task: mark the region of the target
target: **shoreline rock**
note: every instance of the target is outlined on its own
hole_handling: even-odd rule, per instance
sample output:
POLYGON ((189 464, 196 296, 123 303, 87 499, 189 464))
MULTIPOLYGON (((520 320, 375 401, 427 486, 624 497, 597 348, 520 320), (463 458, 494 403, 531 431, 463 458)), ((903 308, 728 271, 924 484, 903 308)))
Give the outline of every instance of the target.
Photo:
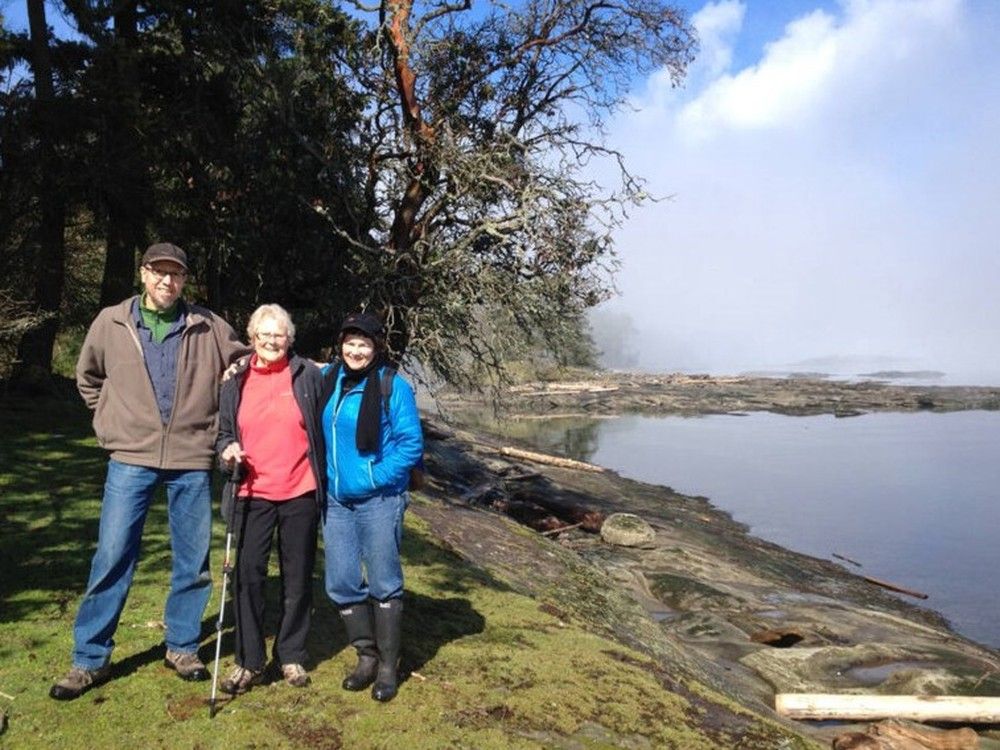
MULTIPOLYGON (((574 381, 525 383, 506 388, 499 394, 506 414, 542 416, 565 412, 592 415, 643 413, 686 415, 705 414, 728 414, 753 411, 767 411, 789 415, 831 414, 844 417, 875 411, 915 411, 1000 410, 1000 387, 964 386, 905 386, 874 380, 847 382, 810 377, 784 378, 749 376, 715 377, 706 375, 617 373, 598 372, 574 381)), ((479 408, 483 402, 480 396, 447 391, 438 396, 439 403, 449 412, 466 408, 479 408)))
MULTIPOLYGON (((890 594, 837 563, 796 553, 759 539, 704 498, 684 496, 670 489, 622 478, 613 472, 595 472, 533 462, 503 453, 500 439, 483 432, 435 427, 426 448, 432 501, 413 508, 457 554, 591 628, 653 656, 669 675, 709 686, 746 709, 809 737, 827 742, 846 727, 818 727, 781 719, 772 710, 776 692, 850 692, 1000 695, 1000 653, 952 632, 942 616, 890 594), (540 498, 548 512, 567 526, 574 513, 591 512, 606 517, 619 512, 637 515, 654 531, 652 541, 642 547, 616 547, 577 526, 553 537, 509 527, 512 521, 489 510, 511 499, 522 502, 540 498)), ((980 405, 1000 396, 996 389, 978 389, 974 402, 980 405)), ((968 389, 960 389, 939 403, 969 403, 968 389)), ((900 403, 895 395, 884 403, 900 403)))

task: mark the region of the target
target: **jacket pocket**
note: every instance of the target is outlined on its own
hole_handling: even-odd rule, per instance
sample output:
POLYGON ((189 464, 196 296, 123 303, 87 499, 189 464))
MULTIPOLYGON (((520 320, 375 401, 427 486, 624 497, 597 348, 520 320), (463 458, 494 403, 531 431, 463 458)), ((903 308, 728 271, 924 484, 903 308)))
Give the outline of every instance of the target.
POLYGON ((371 495, 373 491, 372 476, 369 462, 364 460, 359 460, 338 465, 337 478, 337 496, 347 498, 367 497, 371 495))
POLYGON ((105 418, 104 420, 107 399, 110 391, 110 386, 106 381, 102 386, 94 411, 92 421, 92 426, 99 445, 105 447, 107 440, 106 435, 105 418))

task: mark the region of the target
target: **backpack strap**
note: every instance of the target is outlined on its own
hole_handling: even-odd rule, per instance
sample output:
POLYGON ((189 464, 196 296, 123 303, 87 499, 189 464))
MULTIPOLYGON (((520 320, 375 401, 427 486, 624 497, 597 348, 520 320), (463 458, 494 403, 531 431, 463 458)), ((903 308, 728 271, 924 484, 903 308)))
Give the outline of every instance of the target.
POLYGON ((338 356, 330 363, 330 367, 323 377, 320 399, 318 403, 318 407, 322 413, 335 390, 339 370, 342 363, 338 356))
POLYGON ((387 418, 389 414, 389 402, 393 389, 393 383, 397 370, 390 366, 386 366, 382 373, 380 381, 380 389, 383 407, 387 418))

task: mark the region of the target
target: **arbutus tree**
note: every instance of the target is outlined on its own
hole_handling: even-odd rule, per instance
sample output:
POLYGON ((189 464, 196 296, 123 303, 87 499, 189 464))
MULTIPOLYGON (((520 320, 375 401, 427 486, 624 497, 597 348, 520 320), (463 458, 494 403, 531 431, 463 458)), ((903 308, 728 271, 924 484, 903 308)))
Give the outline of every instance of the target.
POLYGON ((629 207, 646 199, 641 182, 605 142, 602 125, 623 101, 636 76, 664 67, 676 84, 681 80, 696 48, 695 36, 682 11, 657 0, 529 0, 515 5, 494 0, 474 8, 471 0, 385 0, 377 5, 355 0, 345 3, 363 26, 364 43, 340 61, 367 106, 355 132, 362 155, 362 202, 339 206, 350 219, 330 226, 349 243, 355 268, 369 284, 361 302, 387 317, 392 349, 457 385, 475 385, 503 380, 507 361, 540 351, 561 356, 578 344, 585 311, 610 295, 615 257, 612 236, 629 207), (595 159, 610 159, 618 167, 619 184, 607 190, 586 176, 587 165, 595 159))

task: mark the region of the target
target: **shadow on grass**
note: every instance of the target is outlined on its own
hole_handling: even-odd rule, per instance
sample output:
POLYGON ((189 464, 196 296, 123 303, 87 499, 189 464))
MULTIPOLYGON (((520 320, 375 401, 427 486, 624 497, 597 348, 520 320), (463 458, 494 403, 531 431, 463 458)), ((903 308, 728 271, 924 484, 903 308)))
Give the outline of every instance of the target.
MULTIPOLYGON (((43 401, 10 403, 10 398, 0 403, 0 521, 5 529, 0 542, 0 624, 60 619, 70 627, 88 578, 90 563, 96 545, 107 456, 92 436, 89 413, 76 399, 53 398, 43 401)), ((426 534, 408 529, 403 546, 404 569, 419 568, 425 583, 420 593, 408 587, 405 596, 402 675, 419 670, 448 642, 484 631, 485 619, 473 607, 465 592, 482 585, 504 590, 508 587, 442 549, 426 534)), ((143 534, 142 551, 130 602, 141 589, 149 601, 165 601, 168 592, 171 561, 164 492, 161 487, 151 507, 143 534)), ((314 581, 313 620, 307 644, 314 665, 330 659, 348 646, 339 614, 326 596, 322 581, 323 553, 320 549, 314 581)), ((161 643, 113 663, 112 679, 124 678, 144 666, 162 660, 166 649, 161 643)), ((266 584, 265 638, 276 635, 280 610, 280 580, 272 573, 266 584)), ((218 476, 214 490, 213 585, 218 593, 221 582, 220 548, 225 536, 217 513, 220 483, 218 476)), ((208 665, 214 658, 217 608, 203 617, 201 655, 208 665)), ((232 588, 228 592, 222 637, 222 655, 230 659, 234 654, 232 588)), ((215 598, 209 607, 219 607, 215 598)))
MULTIPOLYGON (((0 523, 5 531, 0 539, 0 623, 12 623, 41 617, 50 618, 71 615, 84 591, 96 545, 108 454, 98 446, 91 432, 90 413, 77 398, 54 397, 35 401, 15 401, 9 398, 0 403, 0 523)), ((151 506, 145 526, 137 578, 149 576, 163 577, 165 599, 171 561, 164 489, 160 487, 151 506)))
MULTIPOLYGON (((436 598, 408 591, 404 595, 402 650, 400 670, 401 681, 405 681, 411 673, 421 669, 449 642, 483 632, 486 622, 484 617, 474 609, 469 600, 458 597, 436 598)), ((326 596, 320 576, 313 584, 314 606, 306 647, 310 657, 308 667, 314 667, 333 658, 349 646, 338 610, 326 596)), ((266 639, 271 640, 270 666, 268 680, 280 679, 273 653, 273 637, 277 634, 279 622, 280 581, 272 575, 266 583, 265 596, 266 600, 263 632, 266 639)), ((115 666, 114 677, 125 676, 141 666, 163 658, 163 645, 129 657, 115 666)), ((218 615, 217 609, 212 617, 204 619, 202 625, 202 645, 198 653, 211 669, 215 656, 215 633, 218 615)), ((233 602, 229 598, 225 609, 220 656, 224 661, 235 654, 235 634, 232 610, 233 602)))
MULTIPOLYGON (((484 631, 486 620, 464 596, 449 596, 467 587, 472 578, 489 585, 490 580, 484 581, 482 573, 463 564, 458 559, 436 547, 425 537, 408 529, 404 542, 404 575, 417 558, 425 563, 430 559, 448 568, 450 587, 440 587, 441 596, 432 596, 407 588, 404 595, 401 671, 401 679, 405 680, 411 672, 420 670, 447 643, 484 631)), ((322 580, 323 550, 318 555, 318 574, 314 586, 314 605, 312 626, 306 643, 314 663, 324 662, 349 646, 337 608, 326 595, 322 580)), ((270 624, 269 632, 276 632, 276 620, 270 624)), ((506 588, 502 583, 494 582, 497 588, 506 588)))

